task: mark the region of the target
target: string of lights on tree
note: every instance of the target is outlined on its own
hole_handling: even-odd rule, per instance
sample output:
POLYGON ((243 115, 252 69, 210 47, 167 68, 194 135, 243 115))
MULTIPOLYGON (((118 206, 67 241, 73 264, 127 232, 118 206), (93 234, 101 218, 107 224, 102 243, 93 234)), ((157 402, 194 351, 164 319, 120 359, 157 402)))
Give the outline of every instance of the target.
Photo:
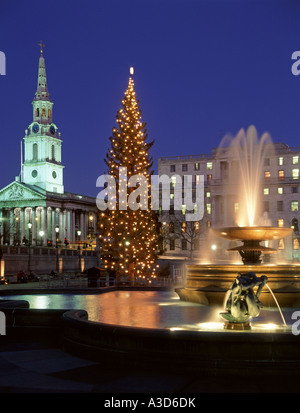
POLYGON ((157 212, 151 211, 150 190, 153 161, 149 152, 155 141, 147 142, 147 133, 146 124, 141 121, 141 112, 134 88, 133 69, 131 67, 128 87, 122 101, 122 108, 117 112, 116 125, 113 129, 110 139, 110 148, 106 155, 105 161, 108 174, 114 177, 116 184, 116 206, 114 210, 109 209, 100 213, 99 226, 100 256, 101 264, 106 270, 114 272, 118 276, 127 275, 131 281, 139 277, 156 277, 156 263, 159 252, 160 234, 157 212), (148 183, 142 187, 138 182, 136 188, 131 188, 127 183, 132 176, 142 174, 148 183), (137 202, 141 207, 134 211, 128 204, 129 195, 138 187, 140 188, 137 202), (120 168, 127 168, 127 175, 124 179, 120 173, 120 168), (126 186, 122 181, 126 178, 126 186))

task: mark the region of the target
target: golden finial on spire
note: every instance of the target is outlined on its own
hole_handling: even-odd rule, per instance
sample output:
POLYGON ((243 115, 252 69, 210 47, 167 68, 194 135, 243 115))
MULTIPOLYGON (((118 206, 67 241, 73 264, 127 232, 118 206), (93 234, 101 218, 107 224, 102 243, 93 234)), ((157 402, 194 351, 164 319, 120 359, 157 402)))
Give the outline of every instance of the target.
POLYGON ((45 43, 44 45, 42 41, 41 42, 37 44, 40 46, 40 51, 42 57, 43 54, 43 47, 45 47, 45 43))

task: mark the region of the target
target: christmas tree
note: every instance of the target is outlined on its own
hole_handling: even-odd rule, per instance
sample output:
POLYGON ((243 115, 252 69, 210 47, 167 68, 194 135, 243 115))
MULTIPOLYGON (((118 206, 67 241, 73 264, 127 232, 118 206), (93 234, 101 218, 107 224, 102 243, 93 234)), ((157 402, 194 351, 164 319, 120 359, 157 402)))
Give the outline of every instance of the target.
POLYGON ((151 210, 150 195, 152 168, 153 163, 149 151, 155 141, 147 142, 148 137, 145 123, 141 119, 141 112, 134 88, 133 72, 131 68, 131 74, 126 92, 122 101, 122 108, 118 112, 116 118, 117 123, 113 130, 110 139, 110 148, 106 155, 107 174, 113 177, 116 185, 114 208, 108 208, 100 213, 99 226, 100 260, 102 265, 107 271, 112 272, 117 276, 127 276, 131 282, 138 277, 155 276, 156 261, 159 253, 160 233, 157 212, 151 210))

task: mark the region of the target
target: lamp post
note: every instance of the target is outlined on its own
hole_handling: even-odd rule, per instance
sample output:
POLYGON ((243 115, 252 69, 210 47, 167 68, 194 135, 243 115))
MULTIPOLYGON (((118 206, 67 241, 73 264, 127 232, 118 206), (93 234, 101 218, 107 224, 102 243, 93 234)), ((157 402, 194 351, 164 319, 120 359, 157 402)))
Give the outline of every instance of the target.
POLYGON ((31 233, 32 223, 30 222, 26 225, 28 225, 29 233, 29 240, 28 238, 29 248, 31 245, 31 240, 32 234, 31 233))
POLYGON ((31 255, 30 250, 31 242, 32 232, 31 234, 32 223, 30 222, 26 225, 28 225, 29 235, 28 244, 29 248, 28 253, 28 270, 30 273, 31 269, 31 255))
POLYGON ((39 233, 41 240, 41 246, 43 246, 43 241, 44 231, 39 231, 39 233))
POLYGON ((56 238, 56 271, 58 274, 59 270, 59 266, 58 251, 58 243, 59 231, 59 227, 58 224, 55 228, 56 238))
POLYGON ((59 230, 59 226, 57 226, 55 227, 56 237, 56 248, 58 248, 58 238, 59 230))
POLYGON ((89 226, 90 243, 90 245, 91 249, 92 248, 93 242, 94 229, 93 224, 94 219, 93 215, 90 215, 89 218, 90 225, 89 226))
POLYGON ((77 230, 78 245, 78 250, 80 250, 80 242, 81 230, 77 230))

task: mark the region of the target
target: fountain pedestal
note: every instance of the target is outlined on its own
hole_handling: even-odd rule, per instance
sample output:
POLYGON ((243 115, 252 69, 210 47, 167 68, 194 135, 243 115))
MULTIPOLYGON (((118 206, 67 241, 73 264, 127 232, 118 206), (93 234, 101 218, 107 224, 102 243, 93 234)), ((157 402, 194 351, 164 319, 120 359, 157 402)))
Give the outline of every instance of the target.
POLYGON ((244 245, 228 249, 227 251, 238 251, 242 259, 242 262, 246 265, 260 265, 262 261, 260 257, 262 253, 267 254, 275 253, 276 251, 275 249, 267 247, 260 245, 260 241, 246 240, 242 240, 243 244, 244 245))
POLYGON ((224 324, 224 329, 228 330, 243 331, 247 330, 251 330, 251 323, 250 321, 243 323, 234 323, 227 321, 225 321, 224 324))
POLYGON ((291 233, 291 228, 268 227, 264 226, 258 226, 256 227, 226 227, 218 229, 213 229, 213 232, 220 237, 230 240, 237 240, 243 242, 243 245, 229 249, 227 251, 237 251, 240 253, 242 260, 245 265, 258 265, 262 263, 260 258, 262 253, 267 254, 275 253, 276 249, 271 248, 260 245, 260 242, 282 239, 291 233))

